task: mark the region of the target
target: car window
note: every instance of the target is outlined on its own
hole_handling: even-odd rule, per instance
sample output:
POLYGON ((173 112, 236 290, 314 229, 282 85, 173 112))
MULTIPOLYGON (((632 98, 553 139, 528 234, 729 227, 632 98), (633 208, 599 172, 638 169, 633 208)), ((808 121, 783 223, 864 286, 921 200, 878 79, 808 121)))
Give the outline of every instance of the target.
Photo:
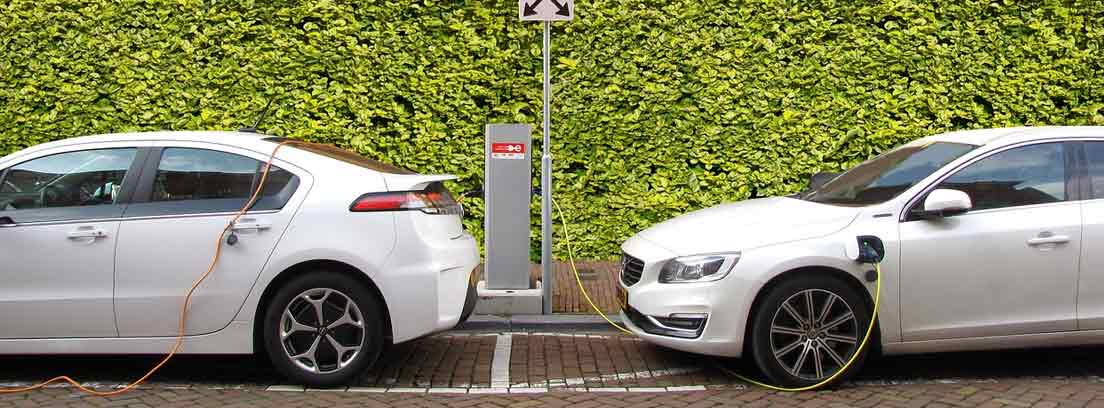
POLYGON ((170 201, 239 198, 249 197, 259 162, 249 158, 228 153, 209 150, 174 148, 168 148, 163 151, 158 167, 151 201, 170 201))
POLYGON ((1087 167, 1090 184, 1090 190, 1087 195, 1091 199, 1097 199, 1104 198, 1104 142, 1086 142, 1084 146, 1087 162, 1087 167))
POLYGON ((1047 143, 1016 148, 998 153, 974 163, 959 171, 936 187, 965 191, 970 197, 975 210, 1000 208, 1065 201, 1067 197, 1066 174, 1064 147, 1063 143, 1047 143))
MULTIPOLYGON (((146 203, 137 204, 127 211, 127 217, 139 216, 238 211, 252 194, 260 180, 265 163, 248 157, 221 151, 193 148, 176 148, 170 147, 162 150, 153 181, 152 190, 146 203)), ((269 210, 282 208, 298 186, 298 178, 289 171, 273 165, 270 170, 257 203, 251 208, 255 210, 269 210)))
POLYGON ((90 150, 62 153, 34 159, 17 165, 6 171, 0 184, 0 212, 9 211, 111 205, 117 203, 124 179, 137 153, 136 148, 90 150))
POLYGON ((861 164, 836 177, 819 188, 803 196, 805 200, 826 204, 852 206, 870 205, 885 202, 895 197, 945 165, 976 148, 974 145, 943 142, 921 144, 910 144, 899 147, 861 164))

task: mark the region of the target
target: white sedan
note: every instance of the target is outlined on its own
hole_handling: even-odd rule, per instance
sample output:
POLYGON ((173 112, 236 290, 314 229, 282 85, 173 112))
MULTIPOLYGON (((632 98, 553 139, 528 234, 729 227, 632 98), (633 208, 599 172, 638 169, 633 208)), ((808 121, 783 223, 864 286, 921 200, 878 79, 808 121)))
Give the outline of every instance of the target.
POLYGON ((282 139, 242 132, 161 132, 84 137, 43 144, 0 158, 0 260, 0 354, 162 354, 174 345, 185 291, 212 261, 217 237, 222 254, 214 272, 195 292, 186 322, 182 353, 267 353, 277 369, 292 379, 315 387, 342 383, 372 364, 385 347, 454 327, 471 312, 475 295, 469 279, 479 260, 476 242, 461 226, 461 208, 441 183, 453 176, 420 175, 329 146, 314 144, 289 144, 280 150, 256 203, 221 239, 219 235, 257 187, 264 163, 282 139))
MULTIPOLYGON (((881 263, 882 295, 870 352, 892 354, 1104 343, 1104 251, 1094 251, 1092 245, 1104 242, 1104 127, 1041 127, 963 131, 930 136, 898 147, 860 165, 809 192, 789 197, 762 198, 722 205, 686 214, 641 232, 623 244, 622 297, 628 298, 621 315, 633 332, 654 343, 695 353, 751 358, 772 383, 790 386, 809 385, 831 377, 854 355, 870 321, 874 298, 873 265, 854 261, 857 236, 877 236, 884 244, 884 259, 881 263)), ((838 378, 852 374, 866 356, 864 352, 850 369, 838 378)))

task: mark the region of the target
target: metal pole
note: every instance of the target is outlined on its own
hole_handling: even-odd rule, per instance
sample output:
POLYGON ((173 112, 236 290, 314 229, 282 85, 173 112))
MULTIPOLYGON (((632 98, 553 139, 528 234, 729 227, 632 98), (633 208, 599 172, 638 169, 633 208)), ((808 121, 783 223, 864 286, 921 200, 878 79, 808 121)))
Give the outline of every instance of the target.
POLYGON ((542 266, 543 314, 550 314, 552 310, 552 269, 553 265, 552 244, 552 158, 550 148, 550 102, 551 96, 550 63, 550 51, 551 45, 550 22, 545 20, 543 27, 543 97, 544 101, 543 114, 543 152, 541 164, 542 175, 541 179, 542 203, 542 254, 541 258, 542 266))

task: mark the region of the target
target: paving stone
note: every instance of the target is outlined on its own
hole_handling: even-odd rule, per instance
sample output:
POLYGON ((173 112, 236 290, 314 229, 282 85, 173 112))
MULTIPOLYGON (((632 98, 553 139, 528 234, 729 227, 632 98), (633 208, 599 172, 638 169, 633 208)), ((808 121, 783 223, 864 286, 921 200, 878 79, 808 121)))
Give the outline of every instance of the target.
POLYGON ((656 393, 612 392, 550 392, 535 394, 406 394, 363 392, 317 393, 269 392, 258 389, 142 389, 114 398, 79 396, 66 389, 48 389, 30 393, 0 395, 0 408, 31 406, 60 406, 209 407, 233 405, 237 407, 306 406, 376 406, 535 407, 539 406, 580 408, 605 406, 678 407, 766 406, 837 407, 890 406, 912 407, 997 406, 1098 406, 1104 399, 1104 386, 1097 382, 1074 378, 1066 380, 1013 379, 1000 381, 994 388, 1018 395, 1042 396, 1040 401, 1029 403, 1022 398, 1003 396, 975 383, 953 384, 929 383, 893 385, 853 385, 832 390, 800 393, 783 393, 754 388, 739 390, 715 390, 656 393), (1067 391, 1094 394, 1086 403, 1071 404, 1050 392, 1060 387, 1067 391), (961 396, 965 387, 980 388, 971 395, 991 394, 989 399, 975 404, 965 404, 961 396))

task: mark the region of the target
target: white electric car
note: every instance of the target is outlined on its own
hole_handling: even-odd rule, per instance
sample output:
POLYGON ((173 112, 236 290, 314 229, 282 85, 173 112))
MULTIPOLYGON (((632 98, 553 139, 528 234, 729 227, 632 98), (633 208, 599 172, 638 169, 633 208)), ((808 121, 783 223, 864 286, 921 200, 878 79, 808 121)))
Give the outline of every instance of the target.
MULTIPOLYGON (((624 319, 635 333, 651 342, 681 350, 711 355, 751 358, 772 382, 789 386, 808 385, 830 377, 853 356, 871 318, 874 300, 873 265, 855 262, 856 238, 876 235, 885 245, 881 264, 881 300, 870 351, 891 354, 1104 343, 1104 127, 1041 127, 965 131, 936 135, 911 142, 865 162, 809 192, 794 196, 756 199, 696 211, 649 228, 625 242, 621 281, 624 319)), ((865 357, 864 352, 839 379, 853 373, 865 357)))
POLYGON ((0 159, 0 354, 159 354, 169 351, 177 335, 182 301, 188 288, 209 266, 218 244, 223 252, 214 272, 195 292, 187 319, 183 353, 226 354, 266 352, 278 370, 297 382, 318 386, 340 384, 372 364, 386 346, 454 327, 470 313, 475 299, 470 277, 479 260, 476 242, 461 226, 462 209, 441 183, 453 176, 421 175, 333 147, 316 144, 288 144, 279 150, 258 202, 221 237, 220 233, 257 186, 264 164, 281 139, 247 132, 160 132, 83 137, 42 144, 0 159))

